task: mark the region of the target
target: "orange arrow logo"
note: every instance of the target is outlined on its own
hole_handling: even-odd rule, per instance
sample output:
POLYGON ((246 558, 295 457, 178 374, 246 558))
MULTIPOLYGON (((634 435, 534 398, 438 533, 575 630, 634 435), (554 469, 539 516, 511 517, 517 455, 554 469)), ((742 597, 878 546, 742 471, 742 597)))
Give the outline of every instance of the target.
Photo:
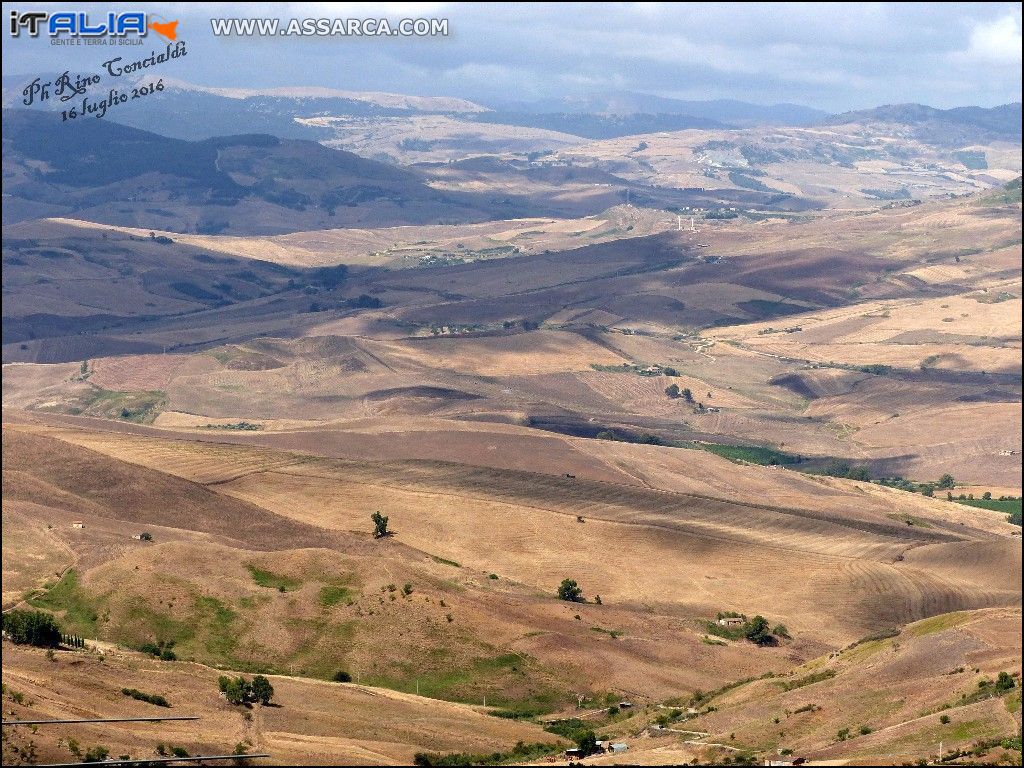
POLYGON ((149 28, 156 32, 170 41, 176 41, 176 29, 179 21, 174 21, 172 22, 163 23, 155 22, 150 22, 149 28))

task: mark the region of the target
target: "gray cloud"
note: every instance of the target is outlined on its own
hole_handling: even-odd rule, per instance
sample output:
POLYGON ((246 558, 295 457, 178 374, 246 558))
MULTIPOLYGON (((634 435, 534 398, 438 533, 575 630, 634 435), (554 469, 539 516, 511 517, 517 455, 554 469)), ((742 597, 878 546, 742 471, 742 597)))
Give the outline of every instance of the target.
MULTIPOLYGON (((717 3, 525 4, 368 3, 186 4, 145 4, 166 17, 182 19, 181 32, 193 50, 172 76, 218 87, 319 85, 358 90, 388 90, 424 95, 457 95, 484 101, 519 100, 613 90, 633 90, 683 98, 734 98, 763 103, 794 102, 836 111, 912 100, 941 107, 969 104, 988 106, 1021 99, 1021 5, 1016 3, 960 4, 721 4, 717 3), (436 16, 449 18, 452 34, 448 39, 216 39, 210 34, 209 16, 264 15, 280 17, 436 16)), ((41 40, 7 39, 3 48, 4 72, 28 73, 69 68, 95 69, 103 55, 94 49, 58 49, 41 40)), ((83 2, 59 7, 104 12, 111 6, 83 2)), ((4 9, 53 8, 55 3, 4 5, 4 9)))

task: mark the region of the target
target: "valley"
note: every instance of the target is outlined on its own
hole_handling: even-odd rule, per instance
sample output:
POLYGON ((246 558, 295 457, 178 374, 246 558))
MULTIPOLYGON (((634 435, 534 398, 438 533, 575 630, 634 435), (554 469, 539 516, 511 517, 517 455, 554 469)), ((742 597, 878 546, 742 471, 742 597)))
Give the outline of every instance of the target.
MULTIPOLYGON (((198 111, 194 122, 165 137, 142 111, 134 127, 96 120, 71 137, 49 112, 4 108, 3 341, 3 611, 52 615, 66 639, 50 652, 4 636, 4 764, 79 761, 93 748, 134 761, 180 751, 277 764, 566 764, 584 736, 626 745, 629 764, 739 764, 800 756, 818 764, 901 764, 934 759, 936 746, 989 762, 1020 760, 1021 216, 1019 104, 976 112, 888 107, 833 116, 789 110, 734 116, 492 110, 468 100, 329 90, 199 88, 176 82, 163 98, 198 111), (8 727, 8 719, 156 717, 155 696, 196 720, 8 727), (221 675, 267 678, 274 702, 232 701, 221 675), (245 108, 257 133, 227 134, 219 122, 245 108)), ((586 756, 585 764, 622 764, 615 751, 586 756)))

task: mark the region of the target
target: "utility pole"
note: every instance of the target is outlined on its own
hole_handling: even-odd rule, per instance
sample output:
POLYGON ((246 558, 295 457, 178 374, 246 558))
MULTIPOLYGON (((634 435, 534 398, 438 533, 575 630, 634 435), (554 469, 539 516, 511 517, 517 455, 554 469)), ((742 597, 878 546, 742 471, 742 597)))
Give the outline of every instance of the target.
POLYGON ((681 231, 681 216, 677 214, 677 231, 681 231))

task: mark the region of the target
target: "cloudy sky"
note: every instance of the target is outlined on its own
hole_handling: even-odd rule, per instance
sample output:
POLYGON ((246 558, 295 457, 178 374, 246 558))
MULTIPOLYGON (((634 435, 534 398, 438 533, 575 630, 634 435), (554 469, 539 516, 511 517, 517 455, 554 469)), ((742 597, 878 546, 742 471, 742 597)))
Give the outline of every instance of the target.
MULTIPOLYGON (((921 102, 942 108, 970 104, 991 106, 1021 99, 1021 7, 1020 3, 858 4, 719 4, 715 3, 529 4, 366 3, 190 4, 125 2, 115 5, 92 3, 3 3, 5 22, 10 10, 145 10, 180 22, 179 33, 191 49, 186 59, 165 68, 172 77, 212 86, 249 87, 316 85, 355 90, 380 90, 423 95, 461 96, 489 103, 628 90, 686 99, 732 98, 759 103, 791 102, 836 111, 902 102, 921 102), (450 20, 448 38, 394 39, 216 38, 211 34, 210 16, 258 16, 289 18, 437 17, 450 20)), ((5 32, 3 63, 5 75, 98 69, 107 51, 94 48, 57 48, 44 39, 13 39, 5 32)), ((145 51, 159 41, 150 35, 145 51)))

